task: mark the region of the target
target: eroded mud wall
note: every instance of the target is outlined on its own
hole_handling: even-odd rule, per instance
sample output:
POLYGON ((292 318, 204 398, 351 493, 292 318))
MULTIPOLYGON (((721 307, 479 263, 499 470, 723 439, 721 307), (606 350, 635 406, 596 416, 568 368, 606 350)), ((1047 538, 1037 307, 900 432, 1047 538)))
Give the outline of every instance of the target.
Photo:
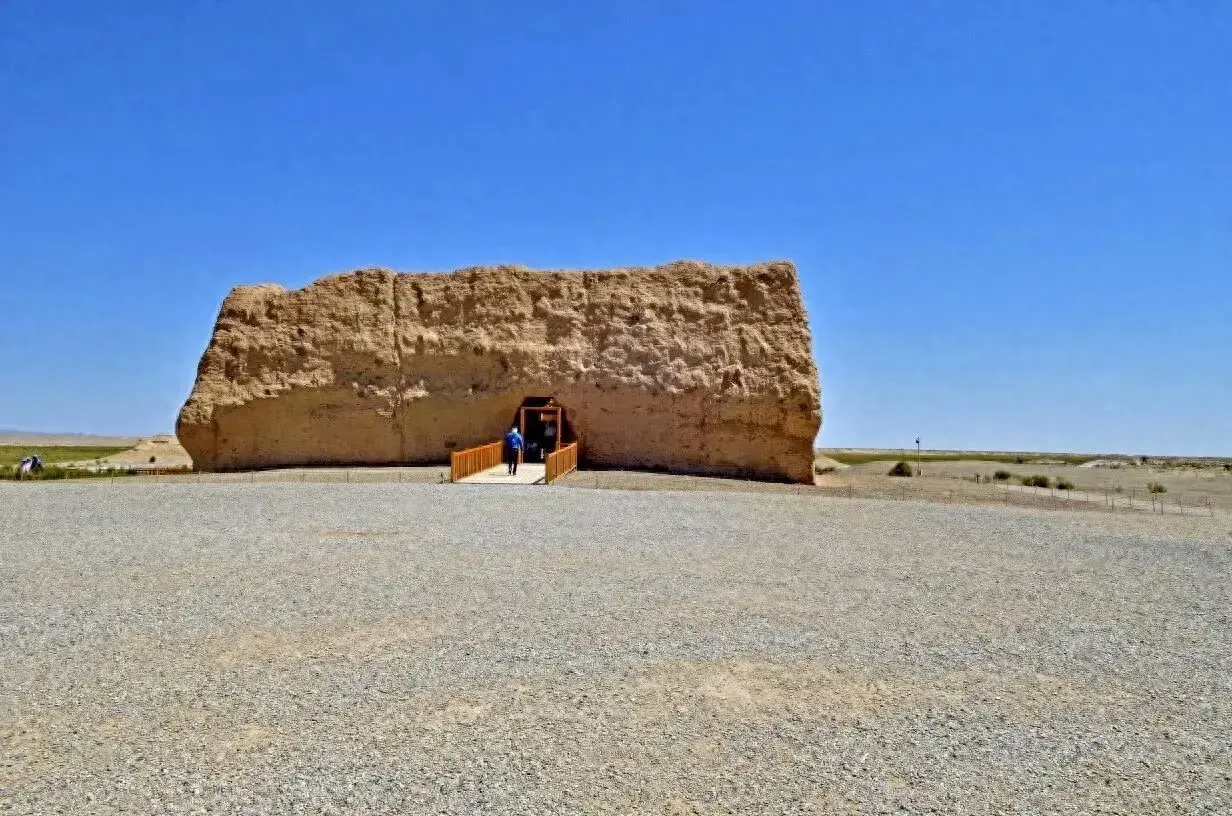
POLYGON ((813 440, 821 422, 820 389, 796 271, 788 261, 731 268, 685 261, 660 267, 595 271, 538 271, 517 267, 472 268, 445 274, 412 274, 370 268, 327 277, 294 292, 270 285, 237 288, 226 298, 176 428, 180 439, 201 470, 310 464, 421 463, 446 461, 450 451, 498 438, 526 395, 553 396, 568 409, 587 461, 604 465, 812 481, 813 440))

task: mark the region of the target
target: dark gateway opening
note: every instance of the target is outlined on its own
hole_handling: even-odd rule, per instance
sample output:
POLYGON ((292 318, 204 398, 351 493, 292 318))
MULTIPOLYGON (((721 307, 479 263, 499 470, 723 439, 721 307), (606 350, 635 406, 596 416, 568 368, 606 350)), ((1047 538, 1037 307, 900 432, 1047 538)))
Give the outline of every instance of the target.
POLYGON ((525 441, 522 461, 531 462, 543 462, 547 455, 576 440, 576 436, 568 419, 568 413, 565 407, 556 403, 553 397, 527 397, 516 412, 510 424, 518 427, 525 441))

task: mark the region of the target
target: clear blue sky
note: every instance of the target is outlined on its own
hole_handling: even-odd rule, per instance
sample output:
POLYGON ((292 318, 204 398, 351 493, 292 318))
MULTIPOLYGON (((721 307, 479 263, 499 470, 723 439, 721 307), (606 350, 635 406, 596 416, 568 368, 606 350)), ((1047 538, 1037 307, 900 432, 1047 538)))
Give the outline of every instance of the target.
POLYGON ((824 387, 823 445, 942 447, 1232 454, 1232 4, 1214 0, 824 0, 557 2, 346 0, 1 0, 0 18, 0 428, 141 434, 172 429, 222 298, 233 284, 273 281, 296 287, 326 273, 369 264, 424 271, 506 261, 553 268, 649 264, 687 257, 728 263, 790 257, 800 266, 824 387))

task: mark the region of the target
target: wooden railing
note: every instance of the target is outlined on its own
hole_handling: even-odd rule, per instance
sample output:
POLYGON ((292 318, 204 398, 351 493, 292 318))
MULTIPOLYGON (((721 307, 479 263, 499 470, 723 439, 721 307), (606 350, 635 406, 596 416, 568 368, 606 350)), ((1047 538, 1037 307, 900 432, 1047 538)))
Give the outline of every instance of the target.
POLYGON ((456 482, 462 479, 501 464, 502 459, 503 441, 495 442, 451 453, 451 481, 456 482))
POLYGON ((573 442, 548 455, 546 459, 545 476, 545 484, 549 484, 556 479, 578 469, 578 460, 579 446, 577 442, 573 442))

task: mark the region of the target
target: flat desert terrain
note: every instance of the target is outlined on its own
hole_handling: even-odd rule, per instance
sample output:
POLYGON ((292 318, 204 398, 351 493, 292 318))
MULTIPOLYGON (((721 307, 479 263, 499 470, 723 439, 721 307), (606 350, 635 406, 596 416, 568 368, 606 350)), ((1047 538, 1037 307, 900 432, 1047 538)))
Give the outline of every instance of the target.
POLYGON ((45 446, 70 446, 121 447, 135 445, 138 441, 138 437, 108 436, 81 434, 48 433, 0 430, 0 445, 27 446, 34 448, 45 446))
POLYGON ((0 433, 0 445, 23 456, 29 453, 41 453, 46 461, 84 468, 150 469, 191 468, 192 460, 173 434, 136 438, 49 434, 0 433), (98 449, 115 448, 108 455, 98 456, 98 449), (77 457, 73 455, 75 451, 82 451, 77 457))
POLYGON ((1226 813, 1232 811, 1232 538, 1206 534, 1219 520, 712 491, 473 487, 429 484, 157 483, 131 480, 0 485, 0 813, 416 814, 421 813, 1226 813))
MULTIPOLYGON (((868 495, 902 490, 923 500, 946 499, 951 491, 957 501, 977 501, 994 499, 998 487, 993 478, 997 470, 1011 473, 1010 485, 1017 485, 1019 477, 1041 475, 1070 482, 1079 493, 1100 497, 1106 493, 1124 503, 1132 501, 1149 509, 1151 482, 1164 486, 1166 492, 1155 495, 1174 513, 1178 506, 1194 508, 1208 504, 1216 510, 1232 511, 1232 458, 1211 458, 1149 457, 1145 463, 1138 457, 1119 456, 1111 457, 1090 456, 1082 464, 1066 463, 1045 454, 1026 454, 1022 463, 960 458, 961 454, 937 452, 952 458, 942 461, 923 459, 919 479, 888 478, 887 471, 900 458, 915 466, 914 453, 902 451, 880 460, 844 465, 830 457, 831 453, 841 458, 846 452, 820 451, 818 461, 823 469, 835 468, 819 476, 818 485, 833 487, 852 485, 855 493, 868 495)), ((873 451, 858 451, 857 456, 873 455, 873 451)), ((1060 454, 1078 460, 1073 454, 1060 454)))

